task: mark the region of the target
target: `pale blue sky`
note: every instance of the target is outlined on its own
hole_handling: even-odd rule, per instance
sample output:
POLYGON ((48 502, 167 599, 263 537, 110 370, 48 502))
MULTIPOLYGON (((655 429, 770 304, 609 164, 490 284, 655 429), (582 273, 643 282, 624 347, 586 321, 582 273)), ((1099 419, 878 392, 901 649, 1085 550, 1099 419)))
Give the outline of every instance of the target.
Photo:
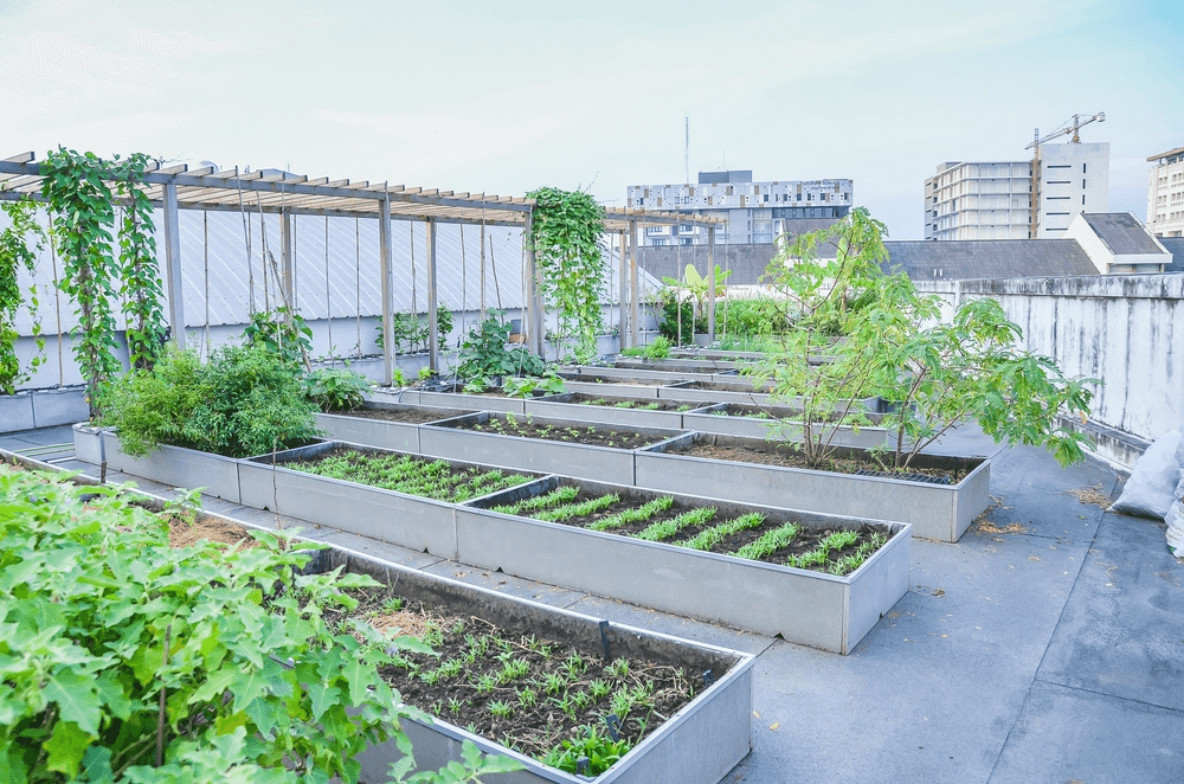
POLYGON ((644 2, 187 2, 44 2, 0 0, 1 156, 62 145, 103 154, 134 151, 258 168, 276 166, 313 176, 347 177, 452 190, 520 195, 537 186, 586 187, 607 204, 623 204, 626 185, 683 181, 683 115, 690 115, 690 169, 751 168, 758 180, 851 177, 856 195, 900 240, 922 236, 922 182, 944 160, 1023 160, 1035 126, 1050 131, 1075 113, 1106 112, 1107 122, 1086 127, 1082 140, 1111 143, 1110 208, 1145 218, 1147 156, 1184 143, 1184 3, 1179 0, 1038 2, 644 2))

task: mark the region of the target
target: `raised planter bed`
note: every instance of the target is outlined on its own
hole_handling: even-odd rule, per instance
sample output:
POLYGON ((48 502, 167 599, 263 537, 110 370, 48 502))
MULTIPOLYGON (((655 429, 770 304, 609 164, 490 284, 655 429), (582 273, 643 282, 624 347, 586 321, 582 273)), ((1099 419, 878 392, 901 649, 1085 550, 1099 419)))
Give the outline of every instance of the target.
MULTIPOLYGON (((678 449, 697 443, 768 451, 774 446, 762 440, 696 433, 639 450, 635 454, 636 486, 679 492, 687 492, 740 501, 854 517, 897 521, 912 524, 912 536, 950 542, 956 541, 989 503, 990 463, 987 457, 949 457, 922 455, 914 460, 916 470, 935 468, 958 472, 961 480, 948 485, 878 476, 863 476, 826 471, 690 456, 678 453, 678 449)), ((858 450, 839 450, 839 455, 858 454, 858 450)))
POLYGON ((714 360, 705 358, 685 359, 681 358, 655 359, 643 357, 618 357, 613 363, 615 368, 626 369, 645 369, 690 374, 732 374, 738 371, 743 365, 734 361, 714 360))
MULTIPOLYGON (((428 455, 472 462, 506 466, 510 468, 555 473, 623 484, 634 484, 633 449, 598 446, 581 443, 503 435, 496 432, 480 432, 470 429, 475 425, 488 425, 493 418, 506 421, 505 416, 482 412, 422 426, 420 433, 421 453, 428 455)), ((658 443, 678 435, 679 431, 648 428, 612 428, 620 432, 647 437, 651 443, 658 443)), ((539 427, 586 429, 591 427, 587 422, 534 416, 532 422, 539 427)), ((595 426, 594 430, 603 430, 603 426, 595 426)))
MULTIPOLYGON (((370 575, 408 601, 440 613, 481 619, 506 633, 540 640, 561 649, 574 647, 587 662, 624 658, 642 667, 680 667, 697 687, 695 697, 659 724, 655 721, 641 741, 595 781, 637 784, 668 779, 695 784, 716 784, 751 750, 752 655, 716 646, 692 642, 515 597, 430 574, 339 547, 329 547, 308 565, 308 572, 337 569, 370 575)), ((434 770, 461 759, 462 742, 470 741, 485 753, 514 757, 523 765, 523 771, 492 777, 487 781, 576 784, 594 779, 567 774, 439 718, 429 723, 407 720, 401 725, 413 743, 418 770, 434 770)), ((390 765, 403 756, 393 741, 371 747, 358 757, 363 781, 386 781, 390 765)), ((205 514, 201 523, 214 526, 212 539, 229 525, 232 540, 239 538, 233 528, 260 528, 237 520, 205 514)), ((62 469, 7 452, 5 457, 35 469, 54 471, 62 469)), ((157 510, 164 508, 165 500, 141 494, 138 502, 157 510)), ((93 485, 97 480, 81 475, 75 481, 93 485)))
POLYGON ((494 390, 481 394, 463 393, 463 385, 457 384, 439 391, 424 391, 412 389, 405 390, 400 397, 400 402, 418 405, 478 411, 494 411, 516 413, 524 413, 524 399, 507 397, 494 390))
POLYGON ((674 493, 674 503, 688 507, 715 507, 715 520, 729 520, 755 511, 771 522, 792 521, 809 530, 835 530, 874 526, 888 535, 888 542, 851 574, 839 576, 758 561, 492 511, 524 499, 541 498, 560 487, 577 487, 589 498, 611 493, 638 505, 651 502, 666 494, 588 481, 550 478, 467 503, 457 513, 457 535, 460 561, 535 579, 554 582, 605 596, 768 635, 782 634, 786 640, 847 654, 907 590, 909 562, 909 525, 801 512, 674 493))
POLYGON ((144 457, 131 457, 121 450, 117 436, 113 431, 94 428, 84 423, 74 425, 75 455, 80 460, 100 465, 105 459, 109 471, 117 471, 146 478, 176 487, 191 489, 204 488, 204 492, 234 503, 241 503, 241 497, 238 472, 239 460, 210 453, 168 445, 161 445, 144 457))
MULTIPOLYGON (((752 656, 741 652, 683 640, 514 597, 360 555, 348 550, 330 549, 325 568, 346 567, 349 571, 366 573, 392 587, 409 600, 464 617, 477 616, 505 630, 524 635, 533 635, 579 649, 588 659, 601 659, 606 643, 612 658, 621 657, 680 667, 703 684, 702 674, 710 670, 710 684, 658 727, 652 730, 608 771, 593 779, 562 772, 438 718, 430 725, 410 720, 403 725, 412 741, 418 770, 437 769, 460 757, 462 743, 469 740, 485 752, 513 757, 523 765, 523 770, 490 778, 489 782, 568 784, 593 781, 603 784, 646 784, 660 780, 708 784, 719 782, 751 749, 752 656)), ((393 742, 373 747, 359 757, 363 780, 384 781, 390 764, 401 757, 393 742)))
MULTIPOLYGON (((763 439, 769 436, 774 419, 784 419, 791 420, 800 415, 800 411, 786 406, 759 406, 737 403, 722 403, 687 412, 683 417, 684 429, 707 433, 763 439), (763 418, 756 415, 767 414, 763 418)), ((880 414, 862 411, 871 424, 858 427, 839 425, 830 440, 837 445, 866 449, 880 447, 894 442, 895 433, 884 428, 875 426, 882 418, 880 414)))
MULTIPOLYGON (((241 461, 242 504, 275 512, 451 559, 457 557, 454 521, 455 504, 443 501, 293 469, 285 464, 321 458, 336 450, 352 450, 366 455, 423 457, 340 442, 326 442, 241 461)), ((443 459, 452 469, 497 468, 443 459)))
MULTIPOLYGON (((735 403, 764 406, 781 406, 789 408, 800 408, 802 403, 801 398, 774 401, 767 387, 748 377, 742 376, 728 379, 715 378, 708 380, 685 381, 660 388, 659 397, 675 400, 710 403, 735 403)), ((850 400, 852 409, 858 408, 870 412, 880 412, 882 401, 877 396, 850 400)))
POLYGON ((453 417, 471 412, 466 410, 370 401, 364 408, 354 412, 324 413, 317 414, 317 425, 330 439, 374 446, 392 450, 419 451, 419 426, 424 423, 453 417))
POLYGON ((609 367, 597 366, 575 366, 558 370, 558 374, 565 379, 610 383, 672 384, 690 381, 710 380, 718 376, 732 379, 736 379, 735 372, 714 373, 680 372, 642 368, 609 367))
POLYGON ((570 392, 526 401, 526 414, 631 427, 667 428, 675 430, 682 429, 684 413, 697 409, 699 404, 649 398, 614 396, 570 392))

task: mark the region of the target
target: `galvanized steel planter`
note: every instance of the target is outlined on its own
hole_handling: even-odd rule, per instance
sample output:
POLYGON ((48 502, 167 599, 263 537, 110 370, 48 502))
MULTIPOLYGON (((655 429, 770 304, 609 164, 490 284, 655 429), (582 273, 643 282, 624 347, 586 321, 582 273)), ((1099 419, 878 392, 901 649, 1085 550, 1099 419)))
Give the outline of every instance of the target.
MULTIPOLYGON (((559 639, 595 656, 602 655, 602 628, 613 656, 635 657, 692 668, 698 674, 710 669, 717 679, 594 781, 603 784, 647 784, 664 781, 692 784, 717 784, 751 749, 752 681, 753 656, 738 651, 692 642, 503 594, 340 549, 332 549, 325 568, 347 567, 350 571, 366 573, 397 589, 407 598, 463 615, 477 614, 503 628, 525 634, 538 634, 559 639)), ((501 784, 575 784, 594 780, 564 773, 437 718, 431 725, 408 720, 402 725, 413 743, 417 770, 433 770, 460 758, 462 743, 470 740, 485 753, 515 757, 525 769, 489 778, 501 784)), ((358 757, 363 781, 385 781, 390 764, 402 757, 392 741, 371 748, 358 757)))
POLYGON ((732 375, 738 372, 744 363, 733 361, 702 358, 682 358, 652 359, 644 357, 617 357, 614 363, 614 367, 624 369, 654 370, 687 374, 715 374, 732 375))
MULTIPOLYGON (((628 485, 634 483, 633 450, 606 447, 480 432, 464 429, 468 425, 487 422, 491 419, 491 413, 483 412, 422 426, 419 434, 422 454, 470 462, 491 464, 522 470, 554 473, 628 485)), ((658 442, 679 435, 678 431, 643 428, 616 428, 655 437, 658 442)), ((587 427, 587 422, 540 417, 533 420, 536 424, 560 427, 587 427)))
MULTIPOLYGON (((708 404, 715 403, 738 403, 762 405, 772 404, 771 395, 767 392, 758 391, 751 380, 743 377, 737 377, 727 382, 717 381, 685 381, 665 386, 659 389, 658 394, 660 398, 708 404)), ((795 401, 782 404, 793 406, 795 401)))
MULTIPOLYGON (((749 417, 741 415, 717 414, 711 412, 725 410, 732 404, 722 403, 683 414, 684 429, 700 432, 759 439, 767 439, 774 419, 749 417)), ((895 441, 895 432, 872 425, 855 428, 850 425, 830 426, 835 432, 830 438, 835 445, 865 449, 884 446, 895 441)), ((775 406, 763 406, 772 417, 792 420, 801 412, 789 407, 775 406)), ((865 412, 871 421, 878 421, 881 415, 865 412)), ((791 435, 790 440, 802 440, 791 435)))
MULTIPOLYGON (((454 504, 296 470, 284 467, 285 462, 309 459, 338 447, 346 447, 368 453, 384 451, 360 445, 338 442, 326 442, 319 444, 251 458, 241 463, 242 501, 244 505, 261 508, 450 559, 456 558, 454 504)), ((468 465, 447 460, 454 465, 468 465)))
POLYGON ((574 366, 560 369, 557 374, 566 379, 607 383, 632 381, 650 383, 671 384, 709 379, 719 374, 734 380, 737 376, 729 373, 709 374, 637 368, 590 366, 574 366))
MULTIPOLYGON (((680 494, 676 498, 718 508, 722 519, 757 510, 774 519, 795 519, 805 526, 823 529, 848 528, 868 523, 888 527, 891 536, 887 544, 850 575, 842 577, 579 528, 493 512, 486 508, 545 493, 571 481, 552 477, 464 504, 457 512, 457 537, 460 562, 574 588, 648 607, 768 635, 780 634, 787 640, 847 655, 907 590, 909 566, 909 525, 777 509, 680 494)), ((574 484, 596 493, 613 492, 648 500, 665 494, 577 480, 574 484)))
POLYGON ((913 461, 918 468, 956 466, 969 471, 956 485, 941 485, 890 478, 860 476, 831 472, 689 456, 664 452, 675 443, 684 443, 688 440, 726 445, 763 446, 764 441, 696 433, 689 437, 640 449, 635 452, 636 486, 679 492, 689 492, 732 500, 846 516, 906 522, 912 525, 912 536, 950 542, 957 541, 977 515, 989 505, 990 461, 985 457, 959 458, 922 455, 913 461))
MULTIPOLYGON (((633 427, 661 428, 675 430, 683 429, 684 411, 641 410, 634 408, 619 408, 611 405, 613 401, 636 398, 605 395, 596 395, 606 399, 610 404, 604 406, 570 402, 575 393, 564 393, 526 401, 526 414, 595 423, 633 427)), ((691 411, 699 407, 695 404, 687 404, 691 411)))
POLYGON ((497 395, 467 394, 460 391, 458 386, 456 391, 432 391, 406 390, 401 397, 401 402, 427 406, 477 411, 492 411, 516 413, 524 413, 524 400, 520 398, 510 398, 497 395))
MULTIPOLYGON (((407 423, 358 416, 347 413, 318 413, 316 426, 331 439, 374 446, 386 449, 419 452, 419 424, 407 423)), ((437 414, 439 419, 445 419, 471 412, 457 409, 428 407, 400 403, 368 402, 364 408, 374 410, 379 409, 395 411, 420 410, 437 414)))
POLYGON ((604 381, 579 380, 564 378, 565 388, 570 392, 588 394, 599 396, 608 395, 616 397, 657 398, 660 388, 667 382, 659 381, 643 381, 635 383, 604 381))
POLYGON ((191 449, 161 444, 152 452, 142 457, 131 457, 122 451, 116 434, 110 430, 99 430, 102 443, 97 452, 94 441, 95 429, 83 424, 76 424, 74 428, 75 452, 78 459, 99 464, 105 459, 109 470, 135 475, 173 486, 191 489, 204 488, 204 492, 234 503, 241 503, 237 459, 191 449))

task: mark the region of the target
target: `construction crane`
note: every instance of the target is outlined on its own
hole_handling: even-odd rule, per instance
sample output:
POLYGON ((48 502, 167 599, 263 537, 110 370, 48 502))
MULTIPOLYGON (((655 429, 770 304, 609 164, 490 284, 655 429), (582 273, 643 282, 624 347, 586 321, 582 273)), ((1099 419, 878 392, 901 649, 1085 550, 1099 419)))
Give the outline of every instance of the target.
POLYGON ((1074 114, 1072 118, 1053 131, 1041 137, 1039 128, 1034 129, 1034 140, 1024 148, 1034 150, 1032 162, 1030 196, 1030 238, 1037 238, 1039 209, 1040 153, 1040 145, 1062 136, 1072 134, 1071 143, 1080 143, 1079 130, 1086 125, 1095 122, 1105 122, 1105 112, 1099 112, 1093 115, 1086 117, 1080 114, 1074 114))

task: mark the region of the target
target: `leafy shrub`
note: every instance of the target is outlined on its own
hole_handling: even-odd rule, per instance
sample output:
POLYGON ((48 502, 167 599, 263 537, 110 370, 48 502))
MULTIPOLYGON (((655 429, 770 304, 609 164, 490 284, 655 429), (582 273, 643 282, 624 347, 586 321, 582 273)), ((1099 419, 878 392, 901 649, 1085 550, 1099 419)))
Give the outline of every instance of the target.
POLYGON ((540 378, 532 378, 510 377, 505 379, 502 388, 504 394, 508 397, 528 398, 532 396, 537 390, 551 394, 561 394, 567 391, 563 379, 556 374, 552 373, 540 378))
POLYGON ((634 356, 645 357, 651 359, 664 359, 669 357, 671 344, 670 340, 662 335, 660 335, 647 345, 630 347, 625 349, 620 352, 622 356, 634 356))
POLYGON ((546 370, 545 362, 524 347, 507 348, 512 327, 495 316, 485 320, 472 329, 462 345, 456 372, 461 379, 489 378, 503 376, 542 376, 546 370))
POLYGON ((281 305, 272 311, 264 311, 253 313, 243 333, 244 345, 261 347, 292 364, 306 364, 311 348, 312 331, 301 315, 281 305))
POLYGON ((730 299, 720 302, 717 308, 716 323, 717 333, 725 324, 728 335, 769 335, 782 334, 791 330, 794 325, 785 303, 771 298, 756 298, 752 299, 730 299))
POLYGON ((123 450, 133 456, 145 455, 160 444, 171 444, 233 457, 243 457, 297 445, 316 437, 315 406, 307 399, 299 368, 258 345, 252 346, 224 346, 215 351, 204 366, 194 352, 168 351, 151 371, 133 370, 114 384, 100 424, 116 428, 123 450))
MULTIPOLYGON (((4 663, 4 686, 0 694, 0 768, 5 782, 118 782, 132 784, 220 781, 244 784, 289 784, 331 780, 357 782, 361 768, 356 758, 367 746, 393 737, 407 745, 399 720, 423 715, 406 705, 377 672, 396 661, 398 650, 429 651, 418 639, 385 637, 361 622, 335 628, 326 619, 331 608, 357 606, 341 589, 377 585, 369 576, 350 574, 299 574, 319 545, 299 544, 283 534, 254 533, 261 547, 236 548, 204 542, 172 549, 165 519, 120 500, 117 487, 74 488, 48 476, 0 465, 0 649, 4 663)), ((484 759, 467 747, 459 781, 464 774, 510 770, 515 763, 501 758, 484 759)))
POLYGON ((707 323, 705 318, 694 318, 694 305, 688 301, 680 302, 671 296, 666 296, 660 302, 662 309, 662 319, 659 323, 659 333, 673 344, 677 343, 681 336, 681 345, 687 345, 694 343, 694 333, 707 333, 707 323), (681 335, 679 325, 681 319, 681 335))
POLYGON ((307 375, 305 379, 307 396, 321 411, 352 411, 363 406, 371 386, 369 380, 361 374, 347 369, 333 369, 321 368, 307 375))
POLYGON ((577 773, 577 762, 585 756, 588 760, 588 769, 581 772, 585 775, 592 777, 598 776, 618 761, 632 748, 632 742, 625 737, 614 741, 607 732, 598 732, 594 726, 585 726, 583 736, 575 739, 564 740, 547 754, 544 759, 545 764, 570 773, 577 773))
MULTIPOLYGON (((392 321, 392 331, 394 339, 394 352, 399 353, 413 353, 427 351, 430 331, 426 318, 421 319, 418 315, 409 313, 394 313, 392 321)), ((440 351, 446 350, 448 338, 453 330, 453 315, 450 310, 441 306, 437 308, 437 346, 440 351)), ((377 333, 376 344, 380 349, 384 348, 384 340, 382 324, 376 326, 377 333)))

